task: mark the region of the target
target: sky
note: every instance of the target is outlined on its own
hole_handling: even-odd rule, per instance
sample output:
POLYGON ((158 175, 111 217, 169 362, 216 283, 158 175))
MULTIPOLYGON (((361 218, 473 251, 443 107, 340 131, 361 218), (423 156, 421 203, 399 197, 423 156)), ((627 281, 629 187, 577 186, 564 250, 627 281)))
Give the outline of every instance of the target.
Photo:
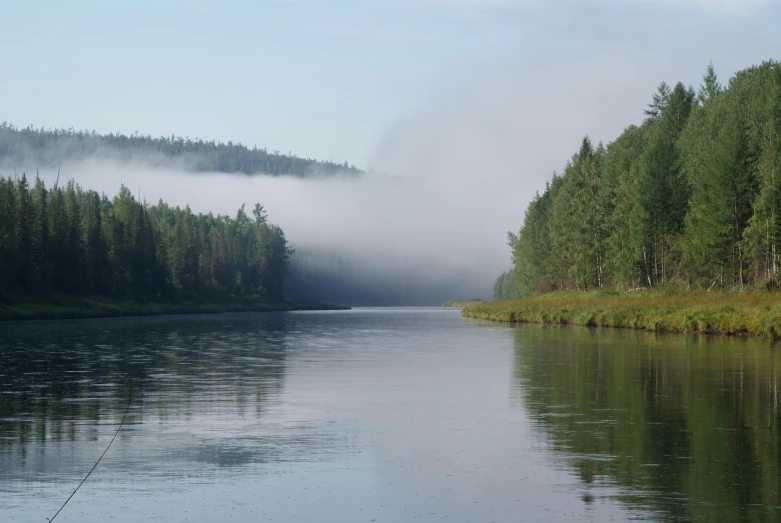
POLYGON ((660 81, 698 86, 710 60, 723 83, 739 70, 781 55, 781 0, 332 0, 287 0, 216 2, 173 0, 119 2, 0 2, 0 72, 0 119, 14 124, 189 137, 239 142, 286 153, 355 164, 376 174, 356 180, 311 181, 190 175, 170 169, 152 170, 136 165, 63 165, 63 173, 84 186, 113 194, 123 182, 150 201, 163 200, 201 212, 233 213, 243 203, 261 202, 296 246, 325 246, 364 255, 362 266, 392 275, 413 268, 465 285, 457 298, 488 295, 496 276, 511 266, 506 232, 520 228, 527 203, 578 149, 583 136, 609 144, 630 124, 641 124, 644 110, 660 81), (395 266, 375 267, 377 260, 394 260, 395 266))
MULTIPOLYGON (((697 34, 726 24, 754 38, 767 37, 767 45, 757 53, 733 53, 737 59, 712 57, 724 75, 755 60, 777 56, 779 38, 773 34, 780 22, 778 2, 761 0, 613 0, 589 2, 584 0, 283 0, 210 2, 198 0, 137 0, 133 2, 77 1, 1 2, 0 60, 3 72, 0 88, 0 118, 18 126, 73 127, 100 131, 213 138, 369 167, 388 129, 474 81, 476 75, 530 69, 557 59, 569 50, 598 56, 635 23, 655 18, 686 27, 680 46, 700 47, 697 34)), ((653 71, 676 73, 694 82, 706 64, 677 55, 655 56, 653 35, 641 34, 636 36, 653 71)), ((649 80, 646 98, 661 78, 649 80)))

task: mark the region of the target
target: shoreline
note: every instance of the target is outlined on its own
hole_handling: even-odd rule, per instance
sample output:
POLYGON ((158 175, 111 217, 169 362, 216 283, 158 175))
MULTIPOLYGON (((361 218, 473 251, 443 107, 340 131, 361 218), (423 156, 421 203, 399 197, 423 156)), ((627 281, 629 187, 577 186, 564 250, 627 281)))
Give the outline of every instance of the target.
POLYGON ((287 302, 270 303, 261 299, 245 298, 186 300, 178 302, 124 300, 64 295, 57 296, 27 297, 11 302, 0 301, 0 322, 15 321, 86 319, 196 314, 213 314, 243 312, 279 312, 313 310, 348 310, 352 307, 323 303, 287 302))
POLYGON ((450 300, 445 302, 440 306, 450 308, 462 308, 474 305, 485 303, 483 300, 450 300))
POLYGON ((695 293, 666 296, 650 291, 645 295, 631 295, 598 291, 578 293, 554 293, 511 301, 486 302, 465 307, 460 312, 465 317, 507 323, 524 323, 574 325, 592 327, 618 328, 688 334, 710 334, 764 337, 772 339, 781 338, 781 294, 756 292, 729 296, 704 293, 695 293))

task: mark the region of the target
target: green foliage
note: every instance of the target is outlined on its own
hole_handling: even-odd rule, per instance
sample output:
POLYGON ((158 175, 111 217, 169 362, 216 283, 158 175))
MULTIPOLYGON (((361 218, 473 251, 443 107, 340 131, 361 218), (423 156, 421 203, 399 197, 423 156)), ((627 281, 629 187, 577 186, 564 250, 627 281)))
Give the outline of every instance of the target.
POLYGON ((240 209, 235 217, 193 214, 189 208, 173 208, 161 201, 153 207, 138 201, 124 185, 112 200, 93 191, 84 191, 72 182, 63 187, 46 188, 38 176, 31 191, 25 175, 18 179, 0 177, 0 296, 12 301, 25 297, 55 293, 71 295, 101 295, 106 297, 137 300, 160 299, 191 299, 199 297, 258 296, 270 302, 283 301, 285 294, 285 281, 291 252, 281 228, 269 223, 261 205, 255 205, 252 220, 240 209))
POLYGON ((484 301, 478 298, 474 298, 469 300, 449 300, 443 303, 442 306, 443 307, 462 308, 471 305, 481 303, 484 301))
POLYGON ((240 143, 207 141, 174 136, 155 138, 150 136, 114 134, 101 135, 93 131, 76 131, 72 129, 17 128, 3 121, 0 125, 0 156, 8 166, 18 166, 34 160, 34 164, 55 166, 64 160, 100 156, 118 157, 124 159, 144 160, 152 163, 174 158, 180 161, 189 169, 200 172, 225 172, 232 173, 306 176, 314 174, 334 174, 339 173, 360 174, 361 170, 352 165, 298 157, 291 154, 269 153, 266 149, 250 148, 240 143))
POLYGON ((687 129, 679 144, 692 193, 687 217, 684 247, 688 263, 686 267, 689 277, 697 283, 707 285, 717 279, 720 286, 724 286, 724 281, 745 284, 744 269, 743 234, 752 212, 751 206, 756 193, 757 180, 749 161, 746 136, 743 130, 745 125, 737 93, 733 90, 704 106, 687 129))
POLYGON ((712 61, 708 66, 705 74, 703 78, 703 83, 698 91, 698 100, 703 106, 712 101, 722 92, 723 88, 718 81, 712 61))
POLYGON ((666 280, 672 273, 670 266, 676 262, 675 250, 678 237, 682 231, 689 193, 688 185, 680 169, 680 163, 676 146, 690 113, 694 102, 692 94, 679 82, 670 95, 667 103, 661 112, 661 116, 650 131, 649 141, 641 162, 637 198, 644 217, 644 248, 647 254, 645 263, 646 279, 654 283, 666 280))
POLYGON ((774 293, 756 292, 731 295, 715 293, 691 293, 671 284, 665 284, 659 289, 620 294, 609 290, 602 290, 587 292, 556 292, 545 295, 508 302, 486 302, 467 306, 462 312, 463 316, 481 319, 506 322, 561 324, 638 329, 673 332, 702 333, 714 333, 778 337, 781 333, 781 308, 778 304, 778 295, 774 293))
POLYGON ((613 204, 607 210, 606 229, 607 234, 606 243, 605 269, 608 274, 608 278, 617 288, 634 288, 640 286, 647 276, 644 260, 644 244, 646 215, 638 200, 640 166, 642 154, 646 147, 650 128, 630 126, 616 141, 609 145, 602 166, 604 200, 613 204))
POLYGON ((512 272, 503 272, 497 279, 493 288, 493 300, 514 300, 520 298, 520 294, 517 288, 515 278, 512 272))
POLYGON ((671 91, 668 85, 663 80, 658 87, 652 98, 652 103, 648 105, 644 112, 646 116, 646 122, 650 122, 654 123, 659 120, 670 99, 671 91))
POLYGON ((588 329, 533 328, 513 330, 516 340, 515 363, 518 394, 552 449, 587 488, 604 483, 632 495, 620 496, 630 511, 636 509, 658 521, 778 522, 779 518, 781 471, 781 423, 778 383, 781 366, 775 350, 761 340, 716 338, 709 336, 673 336, 588 329))
POLYGON ((542 196, 538 194, 529 205, 526 211, 524 223, 518 234, 508 233, 509 244, 512 250, 512 256, 516 286, 520 295, 528 295, 538 292, 545 292, 557 287, 561 279, 561 263, 553 255, 550 221, 552 207, 563 181, 560 176, 554 175, 552 182, 546 185, 545 191, 542 196))
POLYGON ((524 296, 556 290, 635 289, 673 284, 687 288, 728 289, 750 286, 773 288, 777 283, 781 229, 781 64, 770 61, 737 73, 726 88, 720 84, 711 63, 708 67, 698 93, 678 82, 672 89, 663 81, 645 112, 644 125, 628 127, 612 144, 594 149, 587 137, 561 174, 554 174, 551 182, 529 204, 519 233, 509 233, 516 285, 524 296))
POLYGON ((553 211, 551 219, 553 249, 568 268, 567 274, 576 287, 583 290, 595 287, 602 287, 604 282, 604 265, 606 204, 603 193, 600 189, 600 177, 599 166, 604 153, 601 147, 595 152, 588 137, 583 139, 579 153, 573 157, 564 173, 561 191, 558 198, 554 200, 553 211))

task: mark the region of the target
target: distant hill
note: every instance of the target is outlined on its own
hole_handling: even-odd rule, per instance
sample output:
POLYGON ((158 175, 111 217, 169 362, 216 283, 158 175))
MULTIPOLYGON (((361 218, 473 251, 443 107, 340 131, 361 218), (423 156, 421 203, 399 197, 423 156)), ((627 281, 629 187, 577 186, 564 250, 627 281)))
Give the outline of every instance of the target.
POLYGON ((289 175, 304 177, 320 174, 362 174, 361 170, 346 162, 338 163, 269 152, 255 147, 250 148, 240 143, 208 141, 174 136, 154 138, 148 135, 99 134, 94 131, 79 131, 71 129, 18 128, 4 121, 0 126, 0 166, 7 168, 21 168, 35 166, 54 166, 65 160, 84 159, 92 157, 142 161, 149 163, 166 165, 175 162, 182 167, 197 172, 215 172, 274 175, 289 175))

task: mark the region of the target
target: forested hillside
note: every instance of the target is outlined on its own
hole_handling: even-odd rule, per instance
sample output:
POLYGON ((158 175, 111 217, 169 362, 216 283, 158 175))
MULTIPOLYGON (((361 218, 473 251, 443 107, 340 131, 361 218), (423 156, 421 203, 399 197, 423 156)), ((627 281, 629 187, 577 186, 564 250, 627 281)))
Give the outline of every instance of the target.
POLYGON ((255 174, 308 176, 313 174, 360 173, 359 169, 351 165, 298 157, 291 154, 268 153, 265 149, 251 148, 239 143, 207 141, 173 136, 156 138, 150 136, 114 134, 101 135, 93 131, 77 131, 70 129, 17 128, 4 122, 0 126, 0 165, 10 168, 19 168, 41 166, 56 166, 62 161, 95 157, 106 157, 124 160, 144 161, 155 164, 174 159, 181 163, 181 167, 198 172, 215 172, 255 174))
POLYGON ((125 186, 113 199, 70 183, 48 189, 38 177, 30 186, 26 175, 16 178, 0 177, 0 297, 39 296, 55 293, 74 295, 99 295, 127 299, 177 299, 194 297, 245 296, 261 296, 271 302, 283 300, 285 294, 284 283, 290 253, 282 229, 268 223, 263 207, 256 204, 250 217, 241 207, 234 217, 194 214, 188 208, 173 208, 161 201, 156 205, 148 205, 136 199, 125 186))
POLYGON ((562 173, 556 174, 528 206, 520 232, 509 234, 516 285, 523 295, 566 289, 588 289, 606 287, 628 289, 674 283, 693 289, 731 289, 744 286, 773 287, 777 284, 781 241, 781 65, 773 60, 737 73, 725 87, 720 84, 710 65, 698 90, 679 83, 671 88, 662 82, 646 110, 643 125, 628 127, 613 143, 594 147, 587 136, 562 173))

